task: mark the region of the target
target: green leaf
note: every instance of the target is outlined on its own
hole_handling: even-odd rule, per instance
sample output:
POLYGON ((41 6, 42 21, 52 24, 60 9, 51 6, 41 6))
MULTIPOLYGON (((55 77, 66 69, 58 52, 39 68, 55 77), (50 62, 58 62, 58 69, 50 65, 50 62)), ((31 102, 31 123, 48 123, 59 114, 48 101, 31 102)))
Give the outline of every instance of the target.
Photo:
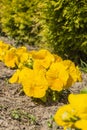
POLYGON ((80 69, 85 72, 87 73, 87 63, 81 60, 79 61, 81 61, 81 65, 80 69))
POLYGON ((20 113, 18 112, 20 111, 14 110, 11 112, 11 117, 14 119, 19 120, 21 117, 20 113))
POLYGON ((85 87, 79 92, 82 94, 87 94, 87 87, 85 87))
POLYGON ((41 98, 40 98, 42 102, 43 100, 44 104, 47 100, 46 96, 45 96, 41 98))

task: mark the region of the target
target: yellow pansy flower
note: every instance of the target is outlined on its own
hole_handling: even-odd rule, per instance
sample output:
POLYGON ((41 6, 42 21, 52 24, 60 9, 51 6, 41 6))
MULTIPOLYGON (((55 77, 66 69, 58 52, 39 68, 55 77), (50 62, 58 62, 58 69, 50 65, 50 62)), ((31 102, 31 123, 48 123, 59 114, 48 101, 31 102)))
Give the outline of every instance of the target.
POLYGON ((5 43, 2 41, 0 41, 0 48, 3 50, 7 50, 12 46, 9 44, 5 43))
POLYGON ((26 79, 25 83, 27 80, 29 80, 31 79, 28 79, 28 77, 29 73, 31 70, 31 69, 25 66, 21 66, 23 67, 20 69, 19 79, 18 82, 22 84, 22 82, 26 79))
POLYGON ((63 90, 67 83, 67 81, 69 77, 68 73, 65 66, 60 62, 54 62, 56 63, 52 63, 49 69, 46 74, 46 77, 49 83, 50 88, 53 90, 59 91, 63 90))
POLYGON ((32 54, 33 58, 38 59, 43 59, 48 55, 46 54, 50 53, 48 50, 43 49, 36 51, 32 51, 32 54))
POLYGON ((25 64, 28 68, 29 66, 31 61, 29 60, 32 58, 32 54, 28 51, 26 47, 23 46, 16 49, 16 54, 18 58, 19 61, 18 68, 22 68, 25 64))
POLYGON ((86 119, 87 121, 87 112, 83 113, 77 113, 78 117, 81 119, 86 119))
POLYGON ((32 66, 33 68, 33 63, 32 65, 33 60, 31 55, 27 52, 24 52, 20 57, 19 61, 20 59, 20 61, 18 65, 18 68, 22 68, 24 66, 31 67, 32 66))
POLYGON ((40 98, 44 96, 45 96, 46 92, 46 91, 48 88, 48 83, 45 77, 44 71, 38 71, 38 75, 37 72, 37 71, 27 68, 23 68, 25 69, 21 69, 23 70, 21 71, 19 79, 23 86, 23 89, 26 95, 31 97, 40 98))
POLYGON ((55 58, 55 62, 59 62, 64 60, 59 56, 55 54, 53 54, 54 58, 55 58))
POLYGON ((52 64, 51 63, 55 61, 55 59, 53 55, 47 50, 43 49, 42 49, 38 51, 34 51, 32 52, 32 56, 35 60, 39 60, 41 65, 47 69, 48 68, 50 68, 48 67, 52 64))
POLYGON ((26 53, 28 53, 27 48, 23 46, 16 49, 16 54, 18 57, 20 62, 21 62, 20 59, 22 58, 22 54, 23 55, 26 53))
POLYGON ((77 129, 86 130, 87 122, 87 103, 86 105, 87 99, 87 94, 70 94, 68 98, 69 104, 65 105, 60 107, 54 116, 54 118, 57 124, 63 126, 65 130, 67 130, 69 128, 77 129))
POLYGON ((82 80, 82 75, 81 71, 80 71, 78 66, 76 66, 76 71, 77 77, 77 81, 81 82, 82 80))
POLYGON ((4 59, 5 54, 7 50, 11 48, 11 45, 5 43, 1 41, 0 42, 0 60, 3 61, 4 59))
POLYGON ((63 62, 63 63, 67 68, 67 72, 69 73, 69 77, 66 85, 66 88, 68 88, 74 84, 74 83, 78 81, 82 81, 81 73, 77 65, 76 67, 75 64, 70 60, 65 60, 61 62, 63 62))
POLYGON ((23 63, 28 60, 31 55, 30 56, 28 52, 24 52, 22 55, 21 53, 20 62, 23 63))
POLYGON ((4 52, 0 47, 0 61, 3 61, 6 50, 4 52))
POLYGON ((87 120, 82 119, 80 120, 75 123, 75 127, 82 130, 87 130, 87 120))
POLYGON ((4 58, 4 62, 7 67, 9 67, 13 68, 14 67, 19 63, 18 58, 16 54, 16 48, 13 47, 7 51, 4 58))
POLYGON ((21 46, 23 47, 20 47, 16 49, 16 53, 20 56, 22 55, 20 54, 24 54, 22 53, 27 52, 27 48, 25 46, 21 46))
POLYGON ((28 58, 28 52, 26 47, 23 46, 16 49, 16 54, 18 58, 19 62, 18 66, 20 63, 21 63, 25 62, 28 58))
POLYGON ((33 69, 38 70, 36 71, 44 69, 46 72, 46 69, 42 64, 41 60, 34 60, 33 67, 33 69))
POLYGON ((87 113, 87 102, 86 104, 87 100, 87 94, 70 94, 68 98, 69 102, 72 107, 73 108, 79 113, 87 113))
POLYGON ((75 67, 74 65, 72 66, 70 66, 69 71, 70 75, 72 78, 74 83, 77 81, 81 81, 81 73, 78 68, 79 67, 75 67))
POLYGON ((9 80, 10 83, 18 83, 19 79, 20 71, 18 68, 9 80))
POLYGON ((64 60, 63 63, 67 68, 68 73, 69 71, 70 78, 71 78, 73 83, 75 83, 77 81, 81 81, 82 79, 81 77, 81 73, 78 67, 79 66, 75 66, 74 62, 73 62, 70 60, 64 60))
POLYGON ((69 105, 66 105, 62 106, 59 108, 54 116, 54 119, 57 124, 66 128, 71 127, 71 128, 74 127, 74 121, 78 120, 77 119, 76 115, 75 117, 76 113, 74 109, 71 109, 73 108, 69 105))

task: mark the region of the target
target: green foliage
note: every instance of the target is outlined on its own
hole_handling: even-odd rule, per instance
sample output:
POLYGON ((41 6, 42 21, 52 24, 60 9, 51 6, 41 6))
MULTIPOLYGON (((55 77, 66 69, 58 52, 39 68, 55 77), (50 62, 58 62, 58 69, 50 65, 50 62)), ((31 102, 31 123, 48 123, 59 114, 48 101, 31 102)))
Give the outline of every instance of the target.
POLYGON ((48 128, 53 128, 54 119, 52 115, 51 115, 48 121, 47 122, 48 128))
POLYGON ((21 116, 19 112, 17 110, 13 110, 11 113, 11 116, 13 119, 20 120, 21 116))
POLYGON ((81 89, 80 93, 83 94, 87 94, 87 86, 85 86, 85 87, 81 89))
POLYGON ((40 25, 38 24, 38 20, 37 20, 39 16, 39 14, 37 13, 39 9, 37 8, 38 4, 38 1, 40 0, 25 0, 27 1, 23 0, 0 0, 1 1, 0 5, 3 5, 1 6, 1 10, 2 10, 0 14, 1 16, 1 22, 3 31, 9 36, 15 39, 19 42, 19 41, 23 43, 24 42, 26 42, 30 44, 34 44, 36 41, 39 42, 39 38, 38 33, 39 33, 40 25))
POLYGON ((80 69, 84 72, 87 73, 87 63, 81 60, 81 65, 80 69))
POLYGON ((20 120, 27 119, 30 123, 35 124, 36 124, 36 117, 33 115, 26 112, 22 110, 14 109, 16 110, 12 110, 11 113, 11 117, 16 120, 20 120))
POLYGON ((51 47, 51 50, 58 54, 64 58, 68 58, 77 62, 82 58, 85 62, 87 59, 87 4, 86 0, 59 0, 40 0, 42 1, 36 0, 9 0, 0 0, 0 7, 2 11, 0 13, 0 23, 2 27, 2 31, 6 33, 9 36, 15 39, 19 42, 25 43, 25 42, 33 45, 38 43, 40 47, 51 47))
POLYGON ((87 53, 87 4, 86 0, 66 0, 48 0, 46 5, 45 8, 44 14, 45 16, 45 20, 44 20, 46 24, 45 25, 43 28, 44 29, 43 34, 46 38, 45 38, 48 44, 49 44, 53 47, 54 51, 54 52, 58 53, 62 56, 64 56, 68 58, 70 58, 75 61, 77 61, 78 57, 79 59, 81 58, 86 59, 87 53))

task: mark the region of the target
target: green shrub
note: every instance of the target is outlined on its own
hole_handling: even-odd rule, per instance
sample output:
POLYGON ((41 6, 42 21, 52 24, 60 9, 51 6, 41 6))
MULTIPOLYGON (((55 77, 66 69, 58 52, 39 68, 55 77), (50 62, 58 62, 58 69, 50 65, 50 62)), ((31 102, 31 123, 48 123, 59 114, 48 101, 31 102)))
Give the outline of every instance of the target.
POLYGON ((37 8, 38 4, 38 1, 40 0, 1 0, 1 4, 2 4, 1 10, 2 10, 0 14, 1 14, 1 18, 2 30, 9 36, 15 39, 19 42, 19 41, 22 42, 26 42, 30 44, 34 44, 35 42, 39 42, 40 37, 38 35, 40 29, 40 25, 38 24, 38 20, 39 14, 37 13, 39 9, 37 8))
POLYGON ((45 18, 44 23, 45 21, 45 26, 43 26, 43 36, 44 36, 47 43, 51 45, 54 50, 55 53, 59 53, 61 56, 65 57, 70 58, 76 62, 81 58, 87 60, 87 4, 86 0, 66 0, 48 0, 47 4, 46 4, 44 12, 45 18))
POLYGON ((81 58, 83 61, 87 60, 87 4, 86 0, 59 0, 25 0, 0 0, 0 5, 2 4, 1 9, 0 15, 1 19, 0 22, 2 27, 2 31, 6 33, 9 36, 15 39, 19 42, 25 42, 34 45, 34 44, 38 45, 45 48, 44 44, 49 47, 51 47, 54 52, 57 53, 64 58, 68 58, 76 62, 80 61, 81 58))

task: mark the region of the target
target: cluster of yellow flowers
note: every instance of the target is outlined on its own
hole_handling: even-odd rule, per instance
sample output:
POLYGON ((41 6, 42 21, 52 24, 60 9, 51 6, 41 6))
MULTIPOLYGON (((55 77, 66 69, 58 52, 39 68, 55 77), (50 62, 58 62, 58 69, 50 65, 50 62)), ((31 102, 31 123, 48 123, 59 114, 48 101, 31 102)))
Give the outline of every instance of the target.
POLYGON ((67 130, 71 128, 73 130, 86 130, 87 128, 87 94, 70 94, 68 98, 69 104, 65 105, 60 107, 54 116, 54 118, 57 124, 63 126, 64 128, 64 130, 67 130))
POLYGON ((75 66, 75 65, 72 61, 68 60, 64 60, 59 56, 55 54, 51 54, 48 50, 42 49, 37 51, 35 50, 29 51, 25 46, 17 48, 14 47, 1 41, 0 42, 0 60, 3 61, 6 66, 12 68, 16 68, 16 70, 12 77, 9 80, 10 83, 21 83, 23 87, 25 94, 31 97, 38 98, 40 98, 44 97, 48 89, 50 89, 53 91, 60 91, 66 89, 71 86, 71 85, 77 81, 81 81, 81 73, 79 70, 78 66, 75 66))

